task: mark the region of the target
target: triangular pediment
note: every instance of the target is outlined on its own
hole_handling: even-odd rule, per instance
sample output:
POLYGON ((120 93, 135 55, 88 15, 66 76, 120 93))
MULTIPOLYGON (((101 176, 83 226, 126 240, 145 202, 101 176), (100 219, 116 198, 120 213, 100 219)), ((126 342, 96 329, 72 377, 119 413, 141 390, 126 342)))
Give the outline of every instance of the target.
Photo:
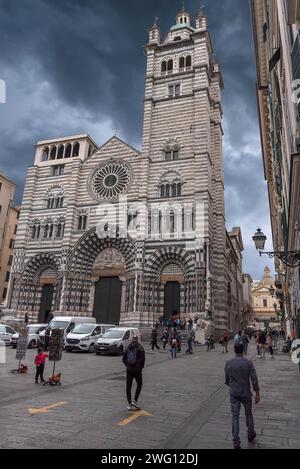
POLYGON ((122 159, 122 157, 126 158, 135 157, 140 157, 141 153, 130 145, 125 142, 118 137, 114 136, 106 142, 93 154, 85 161, 87 162, 95 159, 102 158, 115 158, 122 159))
POLYGON ((270 291, 269 288, 268 288, 263 285, 262 285, 260 286, 259 286, 253 289, 253 293, 264 293, 268 295, 270 295, 270 291))

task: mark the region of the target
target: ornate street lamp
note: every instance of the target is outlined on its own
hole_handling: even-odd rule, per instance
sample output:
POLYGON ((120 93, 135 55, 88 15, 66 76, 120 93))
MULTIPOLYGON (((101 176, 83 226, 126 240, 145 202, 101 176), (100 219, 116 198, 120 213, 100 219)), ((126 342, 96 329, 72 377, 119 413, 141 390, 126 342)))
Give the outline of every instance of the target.
POLYGON ((270 294, 272 297, 273 299, 275 296, 276 290, 275 289, 272 285, 269 289, 270 294))
POLYGON ((284 265, 289 267, 294 268, 300 267, 300 251, 283 251, 267 252, 263 252, 267 238, 260 228, 258 228, 255 234, 252 239, 253 239, 256 248, 259 252, 260 256, 267 255, 271 258, 276 258, 280 260, 284 265))

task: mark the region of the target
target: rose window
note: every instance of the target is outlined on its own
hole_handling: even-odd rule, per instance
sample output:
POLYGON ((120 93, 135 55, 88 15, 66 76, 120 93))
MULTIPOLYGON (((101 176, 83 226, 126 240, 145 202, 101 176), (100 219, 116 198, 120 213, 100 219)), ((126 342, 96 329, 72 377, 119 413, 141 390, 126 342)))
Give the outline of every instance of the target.
POLYGON ((93 194, 98 199, 112 199, 117 197, 123 194, 127 190, 130 183, 130 179, 131 173, 129 167, 123 162, 111 162, 107 163, 99 168, 93 173, 90 186, 93 194))

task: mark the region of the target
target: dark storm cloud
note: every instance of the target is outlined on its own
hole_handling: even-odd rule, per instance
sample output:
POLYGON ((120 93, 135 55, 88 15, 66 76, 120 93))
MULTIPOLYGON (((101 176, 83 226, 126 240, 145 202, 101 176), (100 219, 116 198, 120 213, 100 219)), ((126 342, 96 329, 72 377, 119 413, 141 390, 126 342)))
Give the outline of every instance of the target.
MULTIPOLYGON (((32 146, 38 140, 88 131, 99 144, 111 136, 113 124, 117 126, 122 137, 137 147, 141 142, 145 62, 143 48, 148 38, 148 30, 157 15, 163 36, 173 23, 182 3, 172 0, 153 0, 145 2, 132 0, 0 0, 0 77, 7 82, 8 100, 7 105, 0 105, 0 168, 18 183, 20 199, 26 167, 32 163, 34 152, 32 146)), ((226 201, 228 225, 241 225, 249 240, 248 231, 257 226, 247 228, 251 222, 268 223, 267 198, 261 163, 255 91, 255 67, 252 34, 248 0, 206 0, 206 8, 216 56, 222 67, 225 86, 223 98, 225 135, 224 152, 226 183, 226 201)), ((203 1, 185 1, 186 7, 194 17, 203 1)))

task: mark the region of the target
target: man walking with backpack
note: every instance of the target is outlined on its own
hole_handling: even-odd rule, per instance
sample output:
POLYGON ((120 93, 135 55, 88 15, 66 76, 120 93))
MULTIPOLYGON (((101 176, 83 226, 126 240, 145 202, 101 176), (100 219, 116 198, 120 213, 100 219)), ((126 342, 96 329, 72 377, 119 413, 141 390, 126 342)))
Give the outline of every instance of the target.
POLYGON ((241 444, 239 434, 239 421, 241 405, 244 407, 248 432, 248 441, 253 442, 257 436, 254 427, 254 423, 252 411, 252 398, 251 385, 256 394, 255 399, 257 405, 260 401, 260 396, 258 380, 255 368, 252 362, 243 356, 244 349, 242 343, 236 343, 234 347, 235 353, 235 357, 227 362, 225 368, 225 384, 230 388, 230 398, 232 418, 232 425, 233 443, 235 449, 241 449, 241 444))
POLYGON ((138 401, 142 388, 143 382, 142 375, 142 371, 144 367, 145 363, 145 350, 139 342, 138 337, 133 337, 132 343, 128 347, 124 353, 123 358, 123 362, 127 369, 127 380, 126 389, 127 399, 128 403, 127 410, 131 410, 135 411, 140 410, 138 405, 138 401), (133 380, 136 380, 137 386, 134 400, 132 400, 132 388, 133 380))

